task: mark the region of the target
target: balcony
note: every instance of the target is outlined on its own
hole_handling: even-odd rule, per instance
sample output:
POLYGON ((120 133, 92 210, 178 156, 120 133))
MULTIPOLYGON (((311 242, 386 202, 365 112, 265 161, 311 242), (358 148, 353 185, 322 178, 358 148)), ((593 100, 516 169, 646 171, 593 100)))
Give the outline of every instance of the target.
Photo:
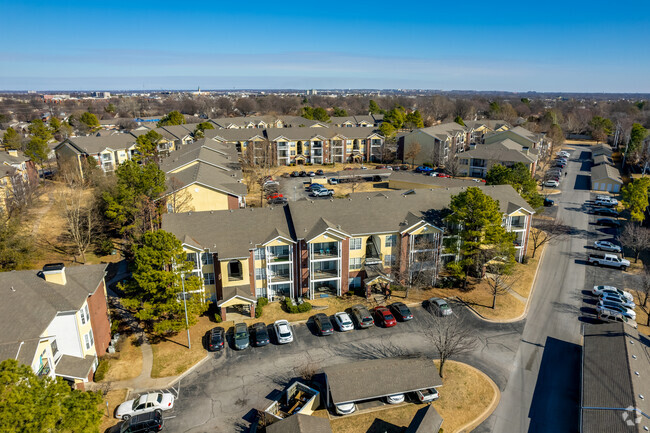
POLYGON ((288 246, 275 246, 273 247, 269 247, 266 254, 267 260, 270 263, 274 263, 287 262, 291 261, 290 250, 288 246))
POLYGON ((281 272, 279 273, 269 273, 267 276, 270 283, 269 284, 290 282, 291 280, 291 276, 289 272, 281 272))
POLYGON ((339 251, 337 243, 332 242, 330 243, 319 243, 313 244, 313 259, 318 260, 338 258, 339 256, 339 251))
POLYGON ((369 265, 372 264, 379 264, 383 263, 383 255, 378 250, 374 242, 368 242, 366 245, 366 250, 365 263, 369 265))
POLYGON ((315 280, 333 279, 339 277, 338 271, 336 268, 332 269, 315 268, 312 275, 312 279, 315 280))

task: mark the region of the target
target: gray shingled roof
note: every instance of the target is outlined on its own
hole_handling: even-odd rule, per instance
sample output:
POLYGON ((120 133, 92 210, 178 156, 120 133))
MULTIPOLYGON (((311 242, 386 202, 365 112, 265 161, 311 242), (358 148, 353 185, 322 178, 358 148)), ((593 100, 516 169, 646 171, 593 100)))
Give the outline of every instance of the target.
POLYGON ((88 377, 93 366, 95 357, 89 355, 84 358, 66 355, 63 355, 56 366, 56 375, 70 378, 85 379, 88 377))
POLYGON ((301 414, 296 414, 284 419, 276 422, 266 427, 266 433, 333 433, 328 419, 319 417, 301 414))
POLYGON ((495 142, 488 144, 479 144, 472 150, 459 154, 458 157, 464 159, 470 158, 481 159, 500 162, 519 162, 531 164, 538 160, 538 155, 536 149, 532 149, 524 150, 522 146, 510 139, 503 139, 505 140, 495 142))
POLYGON ((264 243, 275 230, 291 235, 292 231, 288 224, 288 220, 285 214, 285 207, 252 208, 223 211, 214 211, 167 214, 163 215, 162 228, 176 235, 177 238, 182 239, 187 235, 197 242, 204 248, 217 253, 220 259, 245 258, 249 257, 249 251, 264 243))
POLYGON ((334 404, 362 401, 400 393, 412 392, 418 390, 442 386, 442 382, 437 369, 432 360, 417 358, 413 359, 395 358, 384 358, 330 366, 323 369, 327 379, 331 399, 334 404), (377 380, 385 376, 390 371, 390 380, 377 380))
MULTIPOLYGON (((43 332, 54 318, 58 312, 73 311, 79 310, 88 296, 95 292, 99 284, 104 277, 106 264, 98 265, 72 266, 65 269, 67 284, 63 285, 47 282, 40 276, 40 272, 35 270, 4 272, 0 273, 0 288, 4 291, 3 300, 0 304, 0 325, 3 331, 0 335, 0 345, 15 345, 16 350, 20 342, 36 338, 43 332)), ((2 349, 3 354, 8 353, 2 349)))
POLYGON ((446 122, 448 123, 443 123, 429 127, 418 129, 422 132, 439 139, 439 140, 444 141, 450 136, 454 136, 459 133, 465 132, 469 129, 455 122, 446 122))
POLYGON ((166 193, 171 193, 192 184, 197 183, 236 196, 243 196, 247 194, 247 188, 245 184, 238 182, 235 175, 203 162, 199 162, 177 172, 166 174, 168 187, 166 193))
MULTIPOLYGON (((636 329, 621 323, 610 323, 608 324, 584 324, 582 389, 582 431, 592 433, 641 432, 643 426, 650 426, 650 419, 642 416, 642 422, 633 426, 626 425, 624 417, 625 409, 632 406, 650 415, 650 401, 647 396, 650 395, 650 339, 640 335, 636 329)), ((632 412, 627 412, 628 418, 634 419, 637 415, 632 412)))
POLYGON ((71 144, 82 152, 90 155, 99 153, 105 149, 120 150, 125 150, 135 145, 136 141, 136 137, 129 133, 119 133, 103 136, 95 136, 71 137, 63 141, 59 146, 60 146, 67 142, 71 144))
POLYGON ((498 120, 483 119, 479 120, 473 121, 464 120, 465 125, 469 128, 476 129, 482 126, 486 126, 489 130, 495 131, 500 128, 504 126, 511 128, 511 125, 507 122, 503 120, 498 120))
POLYGON ((618 169, 608 164, 603 164, 592 167, 591 172, 591 176, 592 182, 596 181, 600 181, 604 179, 610 179, 617 182, 622 184, 622 178, 618 169))

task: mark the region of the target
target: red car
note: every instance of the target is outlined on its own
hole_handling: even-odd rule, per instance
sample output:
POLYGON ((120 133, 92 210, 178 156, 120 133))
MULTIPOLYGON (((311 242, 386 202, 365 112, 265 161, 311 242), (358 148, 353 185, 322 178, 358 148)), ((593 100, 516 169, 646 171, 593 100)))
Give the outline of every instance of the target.
POLYGON ((397 322, 395 318, 389 309, 384 306, 379 306, 374 309, 375 313, 377 317, 377 321, 384 327, 389 327, 396 326, 397 322))
POLYGON ((271 193, 273 194, 269 194, 266 198, 267 200, 271 200, 284 197, 283 196, 283 195, 279 193, 271 193))
POLYGON ((451 176, 447 174, 443 173, 439 173, 438 172, 437 177, 444 178, 450 178, 451 176))

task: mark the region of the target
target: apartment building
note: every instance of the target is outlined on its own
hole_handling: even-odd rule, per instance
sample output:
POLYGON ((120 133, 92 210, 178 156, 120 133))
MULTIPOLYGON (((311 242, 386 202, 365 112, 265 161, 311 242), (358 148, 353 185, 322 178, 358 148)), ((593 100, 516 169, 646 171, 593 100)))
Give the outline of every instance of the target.
POLYGON ((473 132, 473 128, 464 126, 454 122, 449 122, 415 130, 401 137, 398 143, 397 158, 404 160, 406 155, 410 153, 414 146, 419 145, 419 150, 414 158, 407 158, 419 166, 425 163, 430 163, 434 165, 442 165, 456 154, 469 150, 473 132))
POLYGON ((474 149, 457 155, 460 167, 459 170, 461 176, 468 176, 480 178, 485 178, 490 168, 496 164, 511 167, 517 163, 523 163, 529 170, 532 176, 535 174, 539 156, 539 149, 526 146, 507 138, 487 144, 477 145, 474 149))
POLYGON ((316 164, 322 164, 338 162, 363 161, 379 160, 384 143, 384 137, 370 128, 361 127, 337 128, 332 126, 322 128, 270 128, 266 129, 248 128, 213 130, 204 131, 206 138, 211 138, 220 142, 234 145, 241 154, 242 159, 256 164, 286 165, 311 163, 316 164))
POLYGON ((264 115, 258 116, 237 117, 209 119, 210 122, 214 124, 216 129, 256 129, 279 128, 306 127, 328 127, 328 123, 308 119, 298 116, 283 116, 264 115))
POLYGON ((481 119, 483 120, 464 121, 465 125, 470 131, 470 147, 477 144, 483 144, 486 136, 494 133, 508 130, 512 128, 512 127, 509 123, 502 120, 497 120, 481 119))
POLYGON ((9 150, 5 152, 0 152, 0 196, 5 199, 0 201, 0 210, 5 211, 10 211, 14 206, 19 206, 25 203, 29 196, 29 190, 37 185, 39 181, 39 177, 34 162, 28 158, 18 154, 17 150, 9 150))
POLYGON ((6 290, 0 308, 0 321, 3 331, 0 337, 0 360, 13 359, 30 366, 37 375, 63 378, 76 388, 83 389, 85 383, 93 380, 93 375, 98 363, 98 357, 106 353, 110 340, 110 327, 104 278, 106 265, 91 265, 66 268, 63 264, 45 265, 42 270, 13 271, 0 273, 0 285, 6 290))
POLYGON ((84 175, 83 164, 88 157, 92 157, 96 160, 99 167, 105 172, 110 172, 115 170, 118 165, 132 158, 136 150, 136 137, 130 133, 108 133, 105 135, 96 135, 77 137, 69 137, 54 148, 59 167, 67 165, 77 168, 82 177, 84 175))
POLYGON ((536 150, 540 157, 544 157, 550 144, 544 134, 532 132, 520 126, 519 126, 503 131, 496 131, 493 133, 487 134, 484 138, 484 144, 490 144, 500 142, 508 139, 517 143, 523 147, 536 150))
POLYGON ((383 115, 379 114, 374 114, 370 113, 367 115, 362 115, 348 116, 336 117, 334 116, 330 117, 329 124, 334 127, 368 127, 375 128, 379 127, 383 120, 383 115))
POLYGON ((238 154, 233 146, 224 144, 211 139, 204 138, 171 153, 160 161, 160 168, 165 174, 167 181, 167 191, 162 198, 169 213, 195 211, 238 209, 245 206, 245 197, 247 193, 247 188, 243 181, 243 176, 238 154))
MULTIPOLYGON (((446 261, 459 259, 453 254, 445 254, 442 247, 446 230, 442 216, 453 195, 463 191, 464 187, 434 189, 353 194, 347 199, 292 202, 285 206, 256 209, 170 214, 163 216, 162 228, 176 235, 182 242, 197 275, 202 275, 207 296, 221 308, 222 318, 235 311, 253 314, 256 298, 264 296, 273 301, 281 296, 314 298, 322 296, 339 296, 351 289, 358 289, 369 295, 395 281, 418 278, 435 283, 441 265, 446 261)), ((506 229, 517 232, 517 259, 521 260, 525 254, 533 211, 510 185, 482 186, 483 191, 499 201, 506 229)))

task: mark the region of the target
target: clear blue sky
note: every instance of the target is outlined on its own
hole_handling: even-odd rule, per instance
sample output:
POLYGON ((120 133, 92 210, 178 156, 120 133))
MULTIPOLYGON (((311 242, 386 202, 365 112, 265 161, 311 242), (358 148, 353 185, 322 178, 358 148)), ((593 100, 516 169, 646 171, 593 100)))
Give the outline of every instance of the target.
POLYGON ((0 31, 0 90, 112 89, 146 89, 311 88, 405 88, 528 91, 650 92, 650 1, 592 1, 572 0, 477 2, 391 2, 327 1, 323 2, 267 1, 206 2, 133 0, 128 2, 58 1, 36 2, 0 0, 3 21, 0 31))

